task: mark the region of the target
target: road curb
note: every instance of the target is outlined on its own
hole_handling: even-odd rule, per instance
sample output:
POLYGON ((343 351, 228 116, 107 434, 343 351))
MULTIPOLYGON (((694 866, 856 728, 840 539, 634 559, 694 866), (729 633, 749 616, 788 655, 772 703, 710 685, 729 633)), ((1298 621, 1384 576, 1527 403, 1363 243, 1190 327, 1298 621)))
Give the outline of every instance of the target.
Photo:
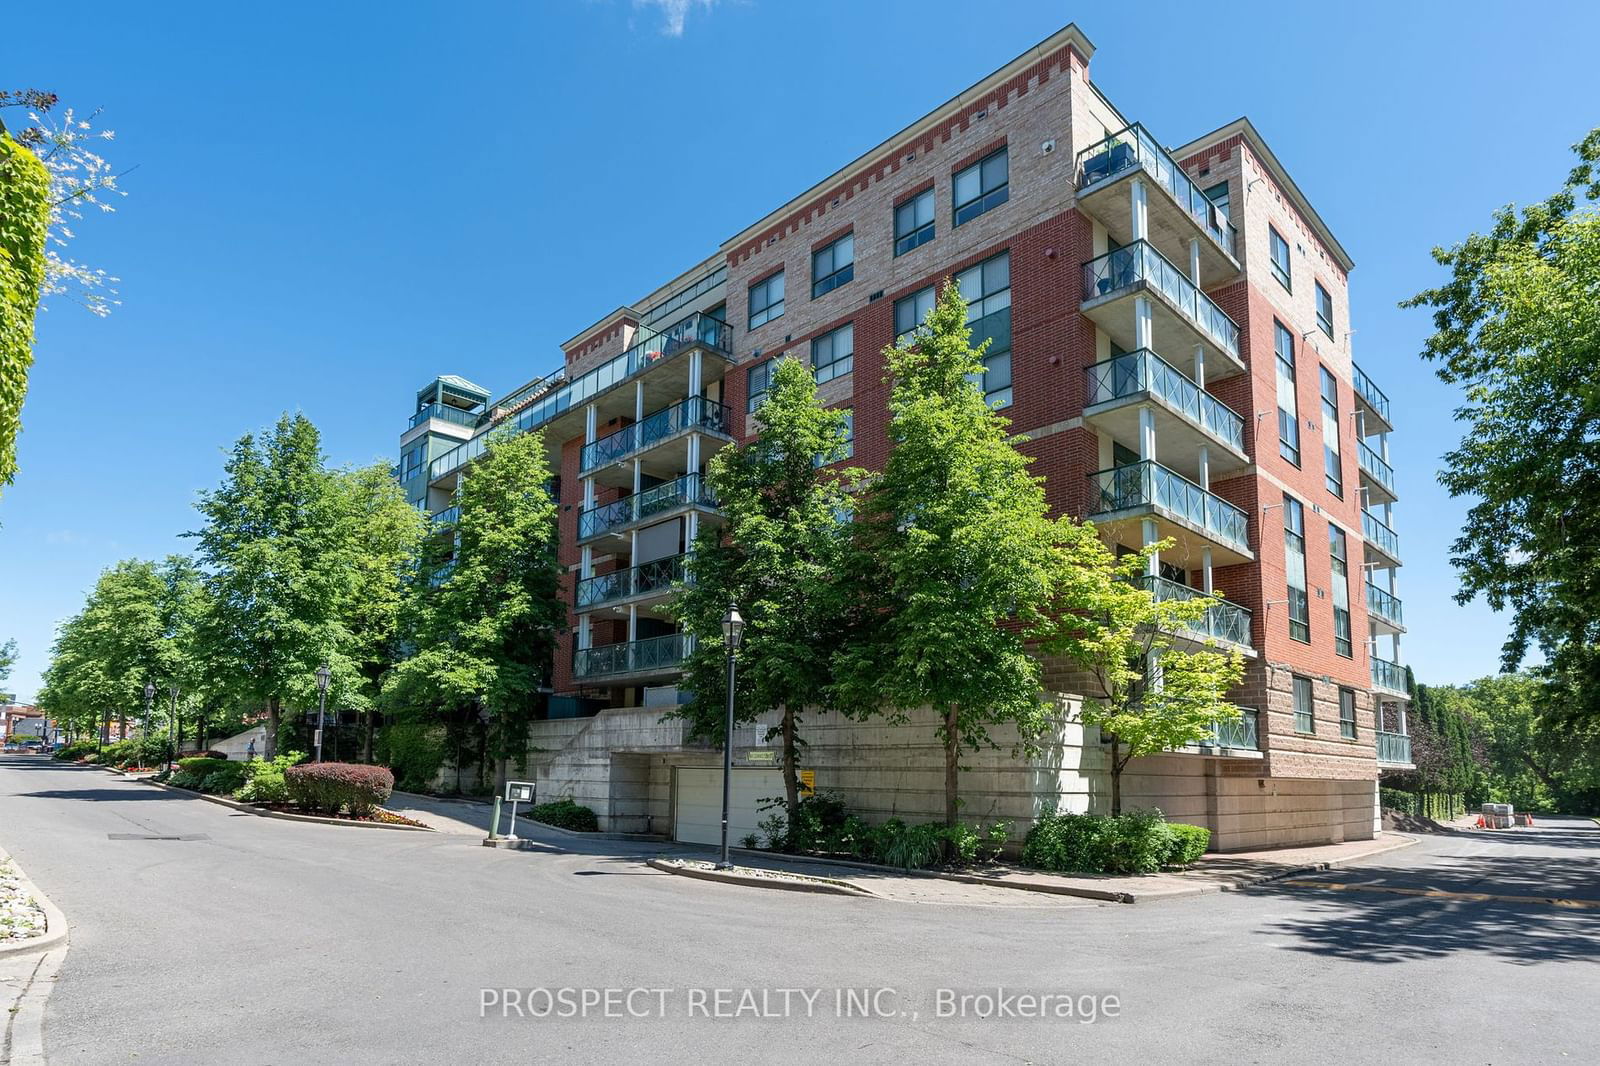
POLYGON ((1234 885, 1219 886, 1219 891, 1237 891, 1309 873, 1325 871, 1415 845, 1420 842, 1419 838, 1403 834, 1389 833, 1388 835, 1398 837, 1397 840, 1361 853, 1341 858, 1307 864, 1265 874, 1234 885))
MULTIPOLYGON (((530 824, 558 835, 574 839, 595 840, 615 840, 641 842, 668 843, 667 838, 659 834, 596 832, 572 831, 533 819, 520 810, 517 815, 526 819, 530 824)), ((417 799, 464 804, 486 808, 492 807, 492 802, 468 797, 449 797, 403 792, 396 790, 393 794, 417 799)))
POLYGON ((65 914, 31 880, 24 867, 0 847, 0 862, 9 860, 16 870, 24 891, 38 903, 45 914, 46 930, 44 934, 0 947, 0 959, 45 952, 64 944, 68 937, 69 927, 65 914))
POLYGON ((844 882, 825 879, 797 880, 752 876, 694 867, 680 866, 660 858, 653 858, 647 861, 648 866, 664 873, 737 886, 844 896, 856 898, 883 898, 878 894, 863 887, 844 882))
POLYGON ((136 777, 132 779, 149 785, 227 807, 264 818, 368 829, 377 829, 437 833, 432 827, 406 825, 378 822, 365 822, 311 815, 304 815, 263 809, 229 798, 207 794, 147 779, 136 777))

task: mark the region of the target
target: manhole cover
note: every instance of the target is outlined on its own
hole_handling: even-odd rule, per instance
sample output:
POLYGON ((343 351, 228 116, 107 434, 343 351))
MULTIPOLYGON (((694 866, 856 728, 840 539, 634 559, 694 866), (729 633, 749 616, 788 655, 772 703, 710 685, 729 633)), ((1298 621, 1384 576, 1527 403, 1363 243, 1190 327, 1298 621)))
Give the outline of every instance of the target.
POLYGON ((204 834, 176 835, 140 834, 126 833, 108 833, 108 840, 145 840, 168 841, 192 841, 210 839, 204 834))

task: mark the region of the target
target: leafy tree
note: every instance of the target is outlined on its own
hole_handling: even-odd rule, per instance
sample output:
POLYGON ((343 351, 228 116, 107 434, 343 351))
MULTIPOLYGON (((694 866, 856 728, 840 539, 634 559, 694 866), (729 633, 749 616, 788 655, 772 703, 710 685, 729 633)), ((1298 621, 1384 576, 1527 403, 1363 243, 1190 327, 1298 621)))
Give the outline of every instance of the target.
POLYGON ((550 473, 540 435, 498 436, 463 478, 455 496, 459 511, 453 546, 428 550, 404 611, 405 638, 416 653, 395 667, 383 684, 384 705, 412 725, 442 720, 456 741, 458 766, 464 737, 475 738, 481 775, 490 761, 526 763, 528 726, 541 703, 540 689, 549 681, 556 637, 566 618, 566 605, 560 597, 561 568, 556 557, 557 507, 549 492, 550 473), (453 564, 441 568, 443 552, 453 551, 453 564))
POLYGON ((48 173, 38 161, 0 128, 0 488, 12 483, 16 470, 15 443, 31 365, 35 315, 48 273, 46 251, 50 213, 48 173))
POLYGON ((1559 704, 1594 722, 1600 716, 1600 521, 1600 391, 1594 384, 1600 349, 1600 216, 1591 203, 1600 198, 1600 128, 1574 147, 1580 161, 1558 193, 1519 212, 1508 206, 1495 213, 1491 230, 1432 253, 1451 277, 1401 305, 1433 307, 1435 332, 1426 343, 1423 357, 1437 362, 1439 378, 1465 391, 1457 417, 1467 428, 1461 444, 1449 453, 1439 479, 1453 495, 1473 499, 1464 530, 1453 546, 1453 561, 1460 574, 1459 602, 1482 595, 1493 609, 1511 611, 1512 629, 1503 649, 1503 670, 1515 670, 1535 644, 1549 663, 1545 675, 1566 694, 1559 704))
POLYGON ((12 669, 17 659, 17 645, 13 638, 0 645, 0 682, 8 680, 12 669))
POLYGON ((116 687, 104 674, 103 666, 90 646, 84 612, 80 612, 60 626, 36 701, 73 736, 91 733, 103 740, 108 738, 111 712, 117 698, 116 687))
POLYGON ((709 463, 708 481, 724 517, 724 525, 703 527, 674 609, 687 631, 695 636, 695 650, 686 662, 687 684, 696 696, 680 711, 698 736, 721 737, 725 729, 726 673, 721 621, 730 603, 736 603, 746 621, 740 653, 736 707, 743 722, 777 709, 780 718, 766 739, 781 738, 786 803, 791 825, 798 821, 801 730, 805 708, 824 703, 832 680, 832 657, 844 631, 846 598, 839 578, 847 552, 852 485, 860 472, 822 465, 840 455, 846 436, 846 414, 820 406, 812 372, 796 359, 779 360, 768 395, 756 415, 757 437, 748 444, 722 450, 709 463))
POLYGON ((1452 708, 1470 720, 1475 734, 1481 738, 1489 800, 1511 803, 1522 810, 1559 810, 1577 813, 1600 811, 1600 729, 1584 722, 1563 722, 1550 714, 1546 702, 1557 697, 1541 677, 1526 672, 1479 679, 1465 685, 1427 688, 1436 700, 1443 696, 1452 708))

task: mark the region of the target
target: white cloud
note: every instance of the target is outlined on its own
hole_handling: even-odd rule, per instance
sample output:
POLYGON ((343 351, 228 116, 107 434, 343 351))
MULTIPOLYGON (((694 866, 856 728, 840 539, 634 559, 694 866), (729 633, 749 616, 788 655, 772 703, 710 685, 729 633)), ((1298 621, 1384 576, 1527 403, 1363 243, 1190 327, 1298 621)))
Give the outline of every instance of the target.
POLYGON ((659 10, 664 21, 662 32, 670 37, 681 37, 684 32, 686 18, 691 8, 699 8, 709 12, 714 6, 717 0, 634 0, 634 6, 639 9, 652 8, 659 10))

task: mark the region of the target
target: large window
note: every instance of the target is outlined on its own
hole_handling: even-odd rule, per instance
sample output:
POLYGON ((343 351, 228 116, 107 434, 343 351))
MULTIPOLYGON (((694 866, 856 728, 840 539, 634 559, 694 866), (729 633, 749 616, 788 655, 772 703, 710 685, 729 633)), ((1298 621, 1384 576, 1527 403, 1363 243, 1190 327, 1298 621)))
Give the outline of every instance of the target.
POLYGON ((1303 507, 1299 501, 1285 493, 1283 499, 1289 628, 1291 639, 1310 643, 1309 608, 1306 563, 1303 507))
POLYGON ((1356 726, 1355 693, 1352 689, 1340 688, 1339 693, 1339 716, 1341 736, 1347 739, 1355 739, 1357 735, 1356 726))
POLYGON ((1299 422, 1297 405, 1294 336, 1281 322, 1274 320, 1277 379, 1277 398, 1280 451, 1281 456, 1298 467, 1301 463, 1299 422))
POLYGON ((754 412, 765 398, 770 388, 773 369, 776 359, 770 359, 747 369, 747 411, 754 412))
POLYGON ((1325 485, 1331 493, 1342 499, 1341 441, 1337 386, 1337 378, 1325 367, 1320 367, 1320 382, 1321 390, 1325 471, 1325 485))
POLYGON ((1312 681, 1308 678, 1297 676, 1292 677, 1293 696, 1294 730, 1298 733, 1315 733, 1314 701, 1312 681))
POLYGON ((934 190, 930 188, 896 207, 894 213, 895 257, 908 252, 933 239, 935 234, 935 203, 934 190))
POLYGON ((749 313, 748 328, 752 330, 784 314, 784 272, 780 271, 770 277, 751 286, 748 295, 748 307, 749 313))
POLYGON ((851 372, 853 368, 853 323, 847 323, 811 341, 811 359, 816 382, 821 383, 851 372))
POLYGON ((1286 290, 1292 291, 1291 276, 1291 265, 1289 245, 1275 229, 1269 225, 1269 231, 1272 271, 1273 275, 1286 290))
POLYGON ((1230 209, 1229 186, 1227 181, 1223 181, 1204 190, 1203 195, 1213 204, 1224 219, 1228 218, 1230 209))
POLYGON ((1316 315, 1318 326, 1330 340, 1334 338, 1333 317, 1333 305, 1331 296, 1326 288, 1319 282, 1315 282, 1316 306, 1316 315))
POLYGON ((846 234, 812 254, 812 296, 816 298, 853 279, 853 234, 846 234))
POLYGON ((1329 528, 1335 645, 1336 654, 1348 658, 1353 658, 1353 650, 1351 624, 1347 538, 1345 532, 1337 526, 1330 523, 1329 528))
POLYGON ((896 345, 903 346, 916 335, 925 322, 936 301, 936 290, 932 285, 895 301, 895 321, 896 345))
POLYGON ((1012 403, 1011 344, 1011 301, 1009 267, 1009 252, 1004 252, 958 274, 955 279, 961 293, 968 303, 968 321, 971 331, 971 345, 979 348, 986 340, 990 342, 984 354, 984 372, 980 383, 987 401, 994 407, 1005 407, 1012 403))
POLYGON ((1008 154, 1006 148, 1002 148, 979 162, 955 174, 953 180, 954 225, 958 226, 1006 202, 1008 198, 1008 154))

